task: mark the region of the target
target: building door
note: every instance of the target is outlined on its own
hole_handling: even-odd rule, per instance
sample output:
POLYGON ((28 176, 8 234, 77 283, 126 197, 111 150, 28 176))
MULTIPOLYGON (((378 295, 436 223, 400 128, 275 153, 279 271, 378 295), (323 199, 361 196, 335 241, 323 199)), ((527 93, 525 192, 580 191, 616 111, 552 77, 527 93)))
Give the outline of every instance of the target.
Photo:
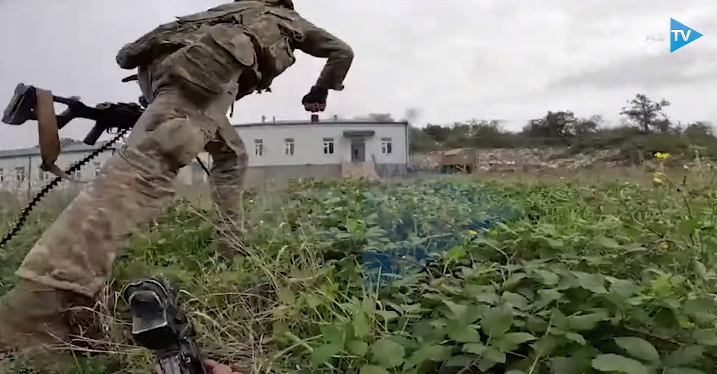
POLYGON ((365 139, 351 139, 351 162, 365 162, 365 139))

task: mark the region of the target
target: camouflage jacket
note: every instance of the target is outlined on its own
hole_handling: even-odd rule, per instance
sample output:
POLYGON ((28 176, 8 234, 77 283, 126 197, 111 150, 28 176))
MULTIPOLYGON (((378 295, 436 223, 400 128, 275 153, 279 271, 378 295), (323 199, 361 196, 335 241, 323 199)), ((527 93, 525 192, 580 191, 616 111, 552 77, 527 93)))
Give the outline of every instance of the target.
POLYGON ((150 65, 157 57, 169 54, 197 41, 203 36, 198 31, 202 25, 227 24, 240 24, 245 34, 251 38, 257 58, 255 66, 248 66, 256 73, 255 78, 244 81, 240 80, 240 90, 237 99, 256 91, 269 90, 272 81, 295 62, 294 51, 297 49, 315 57, 328 59, 315 85, 328 89, 342 90, 344 80, 353 60, 353 52, 350 46, 337 37, 307 21, 295 11, 282 7, 272 6, 262 1, 241 1, 224 4, 205 11, 178 18, 176 21, 161 25, 132 43, 125 45, 117 54, 117 62, 122 69, 132 69, 150 65))

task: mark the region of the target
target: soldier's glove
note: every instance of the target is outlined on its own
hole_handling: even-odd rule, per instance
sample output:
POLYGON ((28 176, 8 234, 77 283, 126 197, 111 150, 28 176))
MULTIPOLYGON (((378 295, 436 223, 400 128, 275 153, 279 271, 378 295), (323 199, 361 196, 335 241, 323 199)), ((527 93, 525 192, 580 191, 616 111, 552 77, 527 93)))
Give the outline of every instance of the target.
POLYGON ((326 103, 328 95, 328 89, 315 86, 313 86, 309 92, 309 93, 304 96, 302 100, 302 103, 306 111, 313 112, 323 112, 326 107, 326 103))

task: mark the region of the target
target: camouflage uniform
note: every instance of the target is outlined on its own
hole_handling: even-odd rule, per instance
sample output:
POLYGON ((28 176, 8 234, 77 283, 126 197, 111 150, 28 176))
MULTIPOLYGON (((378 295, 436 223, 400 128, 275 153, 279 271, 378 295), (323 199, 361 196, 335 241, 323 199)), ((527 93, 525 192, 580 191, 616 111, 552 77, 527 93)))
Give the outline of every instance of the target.
MULTIPOLYGON (((17 272, 20 282, 0 303, 0 348, 5 350, 35 346, 58 339, 67 341, 70 324, 64 311, 71 306, 90 306, 108 279, 118 250, 138 227, 155 218, 173 193, 172 185, 179 169, 188 164, 204 149, 214 157, 211 173, 215 201, 227 220, 241 225, 241 193, 248 159, 244 144, 225 116, 234 101, 253 92, 268 90, 272 81, 295 62, 293 51, 299 49, 310 55, 328 59, 316 85, 328 89, 341 90, 343 81, 353 59, 352 49, 341 40, 307 21, 289 7, 278 7, 274 0, 260 1, 239 1, 219 6, 161 26, 122 48, 117 57, 118 64, 125 69, 138 69, 139 85, 149 104, 123 147, 103 168, 100 174, 71 204, 42 236, 29 253, 17 272)), ((217 222, 218 237, 241 236, 233 224, 217 222)))

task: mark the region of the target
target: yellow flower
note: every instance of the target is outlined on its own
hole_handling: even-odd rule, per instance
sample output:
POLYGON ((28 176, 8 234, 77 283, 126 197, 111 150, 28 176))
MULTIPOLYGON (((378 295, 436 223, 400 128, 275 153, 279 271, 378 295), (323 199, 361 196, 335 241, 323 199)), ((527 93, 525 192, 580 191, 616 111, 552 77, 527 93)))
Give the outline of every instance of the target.
POLYGON ((476 236, 478 234, 477 231, 472 230, 468 230, 469 235, 474 236, 476 236))
POLYGON ((670 156, 670 154, 668 153, 657 152, 655 155, 655 157, 659 160, 665 160, 669 158, 670 156))

